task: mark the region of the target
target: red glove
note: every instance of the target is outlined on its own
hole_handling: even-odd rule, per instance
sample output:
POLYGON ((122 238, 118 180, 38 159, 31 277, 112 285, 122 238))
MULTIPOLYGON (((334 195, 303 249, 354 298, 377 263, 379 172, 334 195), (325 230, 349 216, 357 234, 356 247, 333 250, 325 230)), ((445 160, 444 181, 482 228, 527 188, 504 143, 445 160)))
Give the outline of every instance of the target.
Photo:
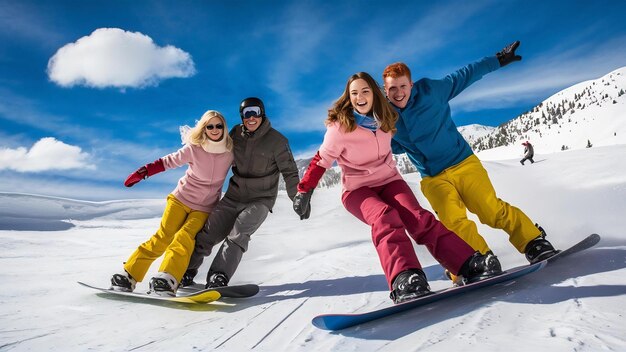
POLYGON ((316 187, 324 173, 325 173, 326 169, 322 167, 317 164, 321 159, 318 151, 312 159, 305 173, 302 178, 297 187, 298 192, 306 193, 316 188, 316 187))
POLYGON ((158 173, 165 171, 165 168, 162 159, 158 159, 151 163, 147 164, 141 167, 133 173, 128 176, 124 183, 125 187, 130 187, 142 180, 147 178, 158 173))

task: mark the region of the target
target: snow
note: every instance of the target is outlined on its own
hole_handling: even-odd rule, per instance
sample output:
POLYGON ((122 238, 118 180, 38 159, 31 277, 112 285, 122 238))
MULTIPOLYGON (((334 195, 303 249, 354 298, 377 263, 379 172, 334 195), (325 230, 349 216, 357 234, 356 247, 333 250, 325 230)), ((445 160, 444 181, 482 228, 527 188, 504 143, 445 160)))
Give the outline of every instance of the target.
MULTIPOLYGON (((529 141, 533 144, 535 153, 556 153, 565 148, 569 150, 584 149, 589 142, 595 147, 626 144, 626 65, 595 80, 582 82, 567 88, 546 99, 527 113, 521 115, 507 123, 509 134, 513 134, 515 141, 509 145, 482 151, 477 154, 484 160, 496 160, 504 158, 522 158, 524 147, 520 144, 524 141, 529 141), (548 110, 556 110, 560 107, 562 114, 555 125, 551 120, 548 110)), ((478 129, 480 125, 458 127, 467 130, 462 133, 470 143, 481 136, 468 137, 467 135, 478 129)), ((496 135, 500 129, 494 129, 491 134, 496 135)))
MULTIPOLYGON (((350 215, 340 203, 340 187, 317 190, 313 197, 311 219, 299 221, 286 194, 281 191, 274 211, 256 234, 232 283, 259 283, 262 291, 251 299, 231 299, 207 305, 139 301, 105 296, 75 283, 81 281, 106 287, 111 274, 119 270, 130 253, 157 229, 165 199, 93 202, 11 193, 0 193, 0 282, 1 350, 119 351, 124 350, 149 351, 175 350, 272 351, 457 351, 461 345, 464 351, 626 351, 626 237, 623 218, 626 213, 626 144, 535 155, 536 164, 521 166, 516 158, 484 161, 499 196, 523 210, 543 226, 555 247, 564 248, 595 232, 603 237, 597 246, 508 284, 487 288, 403 314, 333 333, 314 328, 309 321, 319 313, 364 311, 391 304, 383 275, 366 226, 350 215)), ((514 250, 503 232, 479 224, 479 229, 506 268, 524 264, 525 258, 514 250)), ((433 290, 449 286, 442 269, 423 247, 416 248, 433 290)), ((404 175, 424 207, 431 209, 419 190, 419 175, 404 175)), ((202 280, 211 258, 206 259, 198 279, 202 280)), ((153 264, 147 277, 156 273, 159 260, 153 264)), ((141 282, 137 290, 146 290, 148 282, 141 282)))
POLYGON ((496 130, 496 127, 487 126, 476 124, 467 125, 461 126, 457 128, 466 141, 471 145, 478 139, 488 135, 496 130))

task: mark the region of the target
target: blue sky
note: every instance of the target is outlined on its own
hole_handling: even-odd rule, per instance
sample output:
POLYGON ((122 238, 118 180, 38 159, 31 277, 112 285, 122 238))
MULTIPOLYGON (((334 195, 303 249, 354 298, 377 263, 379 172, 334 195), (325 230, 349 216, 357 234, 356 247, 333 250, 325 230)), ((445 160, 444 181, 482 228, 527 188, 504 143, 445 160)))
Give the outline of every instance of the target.
POLYGON ((0 1, 0 192, 24 192, 91 200, 155 197, 165 197, 173 188, 183 169, 160 174, 129 189, 122 187, 124 178, 138 167, 180 148, 179 125, 192 125, 208 108, 224 112, 230 127, 239 122, 238 103, 247 96, 261 96, 273 126, 288 137, 296 157, 311 156, 323 139, 325 112, 342 91, 349 75, 365 70, 378 79, 386 64, 402 60, 411 67, 415 80, 422 77, 439 78, 481 57, 492 55, 514 40, 522 41, 518 52, 524 60, 488 75, 452 101, 453 117, 458 126, 475 123, 495 126, 516 117, 554 93, 577 82, 596 78, 626 64, 626 1, 361 1, 0 1))

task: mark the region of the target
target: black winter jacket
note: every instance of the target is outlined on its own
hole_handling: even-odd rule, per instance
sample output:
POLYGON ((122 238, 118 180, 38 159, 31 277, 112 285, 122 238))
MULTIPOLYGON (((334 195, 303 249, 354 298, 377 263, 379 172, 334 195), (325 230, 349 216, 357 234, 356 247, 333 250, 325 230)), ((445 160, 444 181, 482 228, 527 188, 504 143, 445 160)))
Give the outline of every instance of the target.
POLYGON ((271 127, 270 120, 266 117, 259 128, 253 133, 245 133, 242 124, 232 127, 230 134, 234 143, 234 164, 232 168, 233 174, 230 180, 225 196, 237 202, 246 203, 260 200, 271 210, 276 202, 280 173, 284 179, 288 195, 292 201, 296 194, 299 181, 298 170, 286 137, 271 127))
POLYGON ((534 149, 533 147, 529 142, 525 147, 524 151, 525 155, 523 155, 527 158, 533 158, 534 156, 534 149))

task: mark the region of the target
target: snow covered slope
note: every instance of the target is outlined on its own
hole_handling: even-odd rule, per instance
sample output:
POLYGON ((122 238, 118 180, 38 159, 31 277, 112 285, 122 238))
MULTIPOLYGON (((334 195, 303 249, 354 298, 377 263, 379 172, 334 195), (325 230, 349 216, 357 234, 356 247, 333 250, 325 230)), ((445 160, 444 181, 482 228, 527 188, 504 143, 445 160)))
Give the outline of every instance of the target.
MULTIPOLYGON (((314 315, 327 312, 366 310, 389 304, 388 291, 367 227, 349 214, 340 203, 340 188, 319 189, 314 195, 311 219, 301 222, 291 208, 289 198, 281 191, 273 214, 257 232, 232 283, 259 283, 262 291, 254 298, 207 305, 157 304, 109 298, 75 284, 78 280, 104 286, 135 248, 158 228, 164 200, 95 203, 29 195, 0 194, 0 266, 0 282, 1 350, 118 351, 215 351, 375 351, 456 351, 462 346, 463 351, 626 351, 624 327, 626 312, 626 235, 623 217, 626 211, 626 144, 539 155, 535 164, 523 167, 514 159, 484 162, 500 197, 517 206, 546 229, 550 240, 558 247, 565 247, 595 231, 603 237, 599 246, 507 285, 490 288, 374 323, 334 334, 314 328, 309 321, 314 315), (14 217, 48 219, 39 226, 25 229, 6 221, 14 217), (53 222, 68 223, 71 227, 57 229, 53 222)), ((514 250, 503 232, 478 225, 505 268, 523 264, 526 259, 514 250)), ((451 284, 442 277, 442 269, 423 247, 416 249, 434 290, 451 284)), ((424 206, 429 207, 419 191, 419 175, 404 175, 424 206)), ((158 261, 151 267, 148 277, 158 271, 158 261)), ((207 270, 210 259, 204 262, 199 279, 207 270)), ((147 290, 147 282, 142 282, 137 290, 147 290)))

